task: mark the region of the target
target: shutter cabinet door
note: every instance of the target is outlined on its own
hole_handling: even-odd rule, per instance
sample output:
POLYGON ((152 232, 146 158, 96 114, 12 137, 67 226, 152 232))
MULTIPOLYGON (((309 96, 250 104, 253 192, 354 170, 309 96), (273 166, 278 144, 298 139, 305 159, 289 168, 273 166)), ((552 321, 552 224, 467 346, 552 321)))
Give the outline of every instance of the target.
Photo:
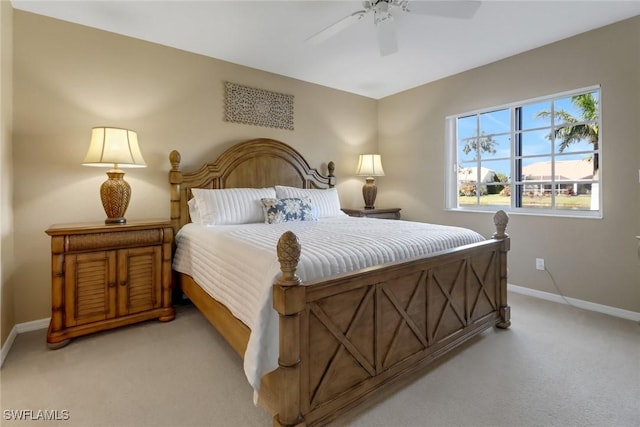
POLYGON ((66 256, 65 289, 65 306, 66 326, 75 326, 103 320, 115 317, 116 311, 116 251, 100 251, 98 252, 88 253, 66 256))
POLYGON ((132 314, 160 307, 161 303, 161 277, 162 249, 160 246, 118 250, 118 315, 132 314))

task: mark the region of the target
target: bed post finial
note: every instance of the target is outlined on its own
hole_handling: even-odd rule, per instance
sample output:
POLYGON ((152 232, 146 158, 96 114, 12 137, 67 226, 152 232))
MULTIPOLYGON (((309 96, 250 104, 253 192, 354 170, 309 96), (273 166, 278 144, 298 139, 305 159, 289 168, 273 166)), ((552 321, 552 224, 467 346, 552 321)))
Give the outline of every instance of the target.
POLYGON ((181 157, 180 153, 176 150, 174 150, 170 152, 169 158, 171 165, 171 170, 174 171, 178 171, 180 168, 181 157))
POLYGON ((282 276, 278 283, 285 286, 288 286, 300 284, 300 280, 295 273, 296 271, 300 256, 301 248, 296 235, 290 231, 286 231, 280 238, 277 245, 277 252, 278 260, 281 266, 282 276))
POLYGON ((282 274, 277 280, 273 288, 273 306, 279 314, 280 334, 278 363, 279 367, 281 387, 277 413, 273 419, 273 426, 285 426, 304 425, 300 404, 300 380, 301 372, 300 359, 301 335, 300 314, 306 305, 306 290, 304 286, 300 286, 301 282, 296 273, 300 257, 301 249, 297 236, 292 231, 287 231, 280 238, 277 245, 277 255, 282 274))
POLYGON ((505 211, 499 209, 494 215, 494 223, 496 231, 493 235, 493 239, 504 239, 508 237, 508 234, 505 233, 506 228, 509 221, 509 218, 505 211))

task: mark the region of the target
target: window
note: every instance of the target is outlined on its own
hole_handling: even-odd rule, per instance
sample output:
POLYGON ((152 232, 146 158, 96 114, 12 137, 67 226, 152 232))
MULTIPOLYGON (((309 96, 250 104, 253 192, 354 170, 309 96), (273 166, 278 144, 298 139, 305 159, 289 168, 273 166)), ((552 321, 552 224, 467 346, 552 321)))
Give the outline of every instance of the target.
POLYGON ((600 87, 593 87, 515 104, 447 117, 447 157, 452 167, 447 173, 446 204, 448 209, 471 210, 491 210, 502 209, 510 211, 543 214, 601 217, 601 176, 600 87))

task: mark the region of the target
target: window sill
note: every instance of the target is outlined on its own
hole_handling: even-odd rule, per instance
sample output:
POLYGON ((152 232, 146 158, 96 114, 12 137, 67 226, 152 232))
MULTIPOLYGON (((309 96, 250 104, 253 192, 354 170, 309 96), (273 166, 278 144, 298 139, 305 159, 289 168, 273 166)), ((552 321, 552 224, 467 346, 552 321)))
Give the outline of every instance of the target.
POLYGON ((509 215, 543 216, 544 217, 572 218, 581 219, 603 219, 602 212, 598 211, 590 212, 582 211, 578 212, 574 211, 565 211, 541 212, 540 210, 522 209, 513 210, 508 207, 500 206, 492 206, 488 207, 464 208, 445 208, 445 211, 457 212, 480 213, 494 213, 499 210, 503 210, 509 215))

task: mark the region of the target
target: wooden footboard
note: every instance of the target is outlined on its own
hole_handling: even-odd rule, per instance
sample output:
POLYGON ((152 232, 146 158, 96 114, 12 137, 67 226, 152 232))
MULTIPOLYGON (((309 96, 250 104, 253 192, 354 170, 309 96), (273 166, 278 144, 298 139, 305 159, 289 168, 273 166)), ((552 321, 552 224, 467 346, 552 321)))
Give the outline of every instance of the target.
POLYGON ((283 426, 324 424, 365 399, 377 389, 430 363, 477 334, 494 325, 505 328, 510 324, 506 293, 506 256, 510 241, 504 232, 508 218, 501 210, 495 217, 497 231, 492 240, 447 251, 434 256, 374 267, 301 286, 295 273, 300 254, 300 246, 293 232, 284 233, 277 245, 282 274, 274 286, 274 306, 280 316, 279 401, 273 424, 283 426))

